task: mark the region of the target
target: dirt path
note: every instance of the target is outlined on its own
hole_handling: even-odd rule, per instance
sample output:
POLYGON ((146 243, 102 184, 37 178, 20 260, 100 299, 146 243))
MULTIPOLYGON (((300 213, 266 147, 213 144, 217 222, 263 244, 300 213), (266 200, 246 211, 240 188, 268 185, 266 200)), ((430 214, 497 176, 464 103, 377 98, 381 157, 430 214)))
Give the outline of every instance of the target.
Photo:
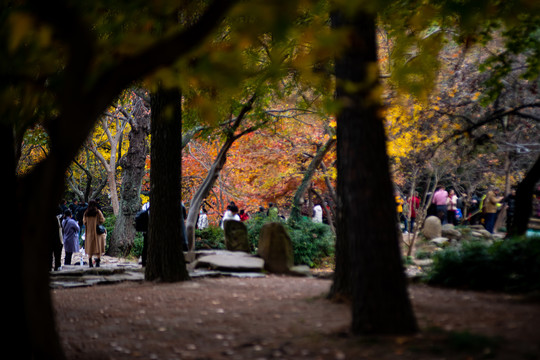
POLYGON ((54 290, 53 295, 61 339, 68 359, 366 359, 474 359, 487 357, 497 359, 540 359, 540 304, 514 296, 433 288, 422 285, 411 285, 410 291, 416 315, 423 332, 413 337, 372 338, 354 337, 349 334, 350 314, 348 305, 329 302, 324 296, 331 285, 330 280, 276 276, 253 279, 227 278, 209 278, 174 284, 130 283, 83 288, 54 290))

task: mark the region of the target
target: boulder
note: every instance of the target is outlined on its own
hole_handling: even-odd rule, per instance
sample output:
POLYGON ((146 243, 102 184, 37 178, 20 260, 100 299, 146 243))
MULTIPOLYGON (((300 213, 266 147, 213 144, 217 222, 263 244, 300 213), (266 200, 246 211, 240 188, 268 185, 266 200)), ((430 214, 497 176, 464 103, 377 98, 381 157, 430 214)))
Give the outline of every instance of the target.
POLYGON ((425 237, 429 240, 442 236, 442 227, 441 220, 436 216, 428 216, 425 221, 422 232, 425 237))
POLYGON ((258 247, 258 255, 263 259, 265 264, 264 267, 268 272, 282 274, 289 273, 294 264, 294 259, 292 242, 286 230, 282 224, 276 222, 272 222, 264 225, 261 230, 258 247))
POLYGON ((251 253, 251 249, 248 237, 248 232, 245 224, 239 221, 232 220, 224 221, 225 242, 225 246, 227 250, 232 251, 242 251, 247 253, 251 253))

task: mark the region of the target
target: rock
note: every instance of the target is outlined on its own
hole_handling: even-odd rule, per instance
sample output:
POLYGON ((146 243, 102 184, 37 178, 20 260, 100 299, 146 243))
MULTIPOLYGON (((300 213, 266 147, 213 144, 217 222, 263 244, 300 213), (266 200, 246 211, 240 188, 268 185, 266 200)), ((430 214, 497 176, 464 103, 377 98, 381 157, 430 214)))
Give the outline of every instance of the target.
POLYGON ((224 222, 225 242, 225 246, 227 250, 232 251, 242 251, 248 253, 252 252, 248 238, 248 233, 245 224, 239 221, 229 220, 224 222))
POLYGON ((468 226, 474 231, 483 230, 485 230, 485 227, 482 225, 472 225, 468 226))
POLYGON ((453 225, 448 226, 448 224, 447 224, 442 227, 441 237, 445 237, 451 239, 459 240, 462 238, 462 234, 459 230, 455 229, 453 225))
POLYGON ((240 251, 233 252, 231 251, 223 251, 212 255, 202 256, 195 261, 194 268, 207 268, 215 270, 246 272, 259 272, 263 270, 264 266, 264 260, 253 255, 240 251))
POLYGON ((294 266, 290 268, 289 273, 291 275, 308 277, 312 276, 310 267, 306 265, 297 265, 299 266, 294 266))
POLYGON ((480 230, 476 230, 472 232, 472 234, 474 237, 478 237, 486 239, 492 239, 493 237, 493 235, 488 231, 484 229, 480 230))
POLYGON ((286 230, 282 224, 275 222, 264 225, 261 230, 258 247, 258 254, 265 262, 265 270, 274 273, 282 274, 289 273, 294 264, 294 257, 293 253, 292 242, 286 230))
POLYGON ((435 216, 430 216, 425 220, 422 232, 425 237, 429 240, 442 236, 442 226, 441 222, 439 218, 435 216))
POLYGON ((438 237, 433 239, 432 240, 431 238, 430 243, 436 244, 436 245, 441 247, 445 246, 449 244, 449 239, 444 237, 438 237))

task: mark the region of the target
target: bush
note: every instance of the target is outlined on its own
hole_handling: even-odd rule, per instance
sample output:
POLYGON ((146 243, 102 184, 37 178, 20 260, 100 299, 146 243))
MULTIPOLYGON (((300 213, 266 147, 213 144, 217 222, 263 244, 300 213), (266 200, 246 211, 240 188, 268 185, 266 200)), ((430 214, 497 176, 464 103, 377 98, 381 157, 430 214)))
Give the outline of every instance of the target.
MULTIPOLYGON (((266 223, 273 222, 281 222, 291 238, 293 247, 294 259, 295 265, 303 264, 313 267, 319 265, 329 256, 334 255, 334 246, 335 238, 329 226, 324 224, 313 223, 311 219, 305 218, 295 223, 287 223, 281 219, 270 218, 266 217, 254 217, 245 222, 248 232, 248 239, 252 249, 256 254, 261 229, 266 223)), ((207 229, 196 229, 196 249, 225 249, 224 238, 224 231, 219 227, 210 225, 207 229)))
MULTIPOLYGON (((335 238, 329 226, 324 224, 313 223, 309 218, 303 218, 299 221, 294 223, 281 220, 277 220, 283 224, 291 239, 293 248, 294 262, 297 265, 307 265, 311 267, 319 265, 325 258, 334 254, 334 246, 335 238)), ((257 249, 260 232, 263 225, 276 220, 264 217, 255 217, 246 222, 248 229, 248 236, 253 249, 257 249)))
POLYGON ((137 232, 135 237, 133 246, 130 252, 130 256, 132 256, 137 259, 142 256, 142 252, 144 243, 143 233, 139 232, 137 232))
POLYGON ((106 248, 108 248, 110 239, 111 239, 114 231, 116 219, 116 215, 110 214, 112 215, 106 215, 105 218, 105 223, 103 224, 105 227, 107 232, 106 241, 106 248))
POLYGON ((490 290, 512 292, 524 292, 540 290, 540 239, 532 238, 515 238, 500 241, 491 245, 479 241, 463 242, 462 247, 453 247, 447 248, 433 255, 434 262, 427 276, 427 281, 432 284, 480 290, 490 290))
POLYGON ((196 239, 195 244, 195 250, 208 249, 225 249, 224 238, 224 232, 220 227, 216 226, 210 226, 204 229, 195 229, 195 236, 196 239))

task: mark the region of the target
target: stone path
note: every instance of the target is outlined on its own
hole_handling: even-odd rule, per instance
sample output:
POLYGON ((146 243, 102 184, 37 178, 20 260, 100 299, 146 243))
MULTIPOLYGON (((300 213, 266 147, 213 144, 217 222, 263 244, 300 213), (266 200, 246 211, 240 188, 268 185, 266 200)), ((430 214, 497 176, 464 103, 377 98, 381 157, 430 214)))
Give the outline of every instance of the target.
MULTIPOLYGON (((90 268, 87 263, 80 265, 80 254, 74 254, 73 261, 74 265, 63 266, 61 270, 50 272, 50 287, 54 289, 65 288, 85 287, 99 285, 113 284, 127 281, 144 282, 144 268, 136 261, 106 256, 101 257, 101 266, 90 268)), ((263 269, 263 265, 256 256, 238 252, 232 252, 224 250, 202 251, 191 254, 191 261, 189 255, 185 254, 190 278, 213 277, 229 277, 252 278, 266 277, 267 273, 263 269)), ((305 267, 297 267, 295 275, 322 278, 331 278, 333 274, 332 270, 322 271, 305 267)), ((408 266, 405 272, 408 278, 413 279, 422 275, 424 271, 423 267, 431 265, 418 260, 412 265, 408 266)), ((84 257, 85 262, 88 257, 84 257)))
MULTIPOLYGON (((80 265, 81 253, 73 254, 72 265, 63 266, 59 271, 50 271, 50 288, 70 288, 119 283, 125 281, 144 282, 144 268, 136 261, 106 256, 102 256, 100 267, 90 268, 87 263, 87 256, 83 256, 83 265, 80 265)), ((189 273, 192 278, 228 276, 237 277, 265 277, 266 275, 263 271, 263 264, 259 258, 245 253, 224 251, 199 251, 185 256, 189 273)))

